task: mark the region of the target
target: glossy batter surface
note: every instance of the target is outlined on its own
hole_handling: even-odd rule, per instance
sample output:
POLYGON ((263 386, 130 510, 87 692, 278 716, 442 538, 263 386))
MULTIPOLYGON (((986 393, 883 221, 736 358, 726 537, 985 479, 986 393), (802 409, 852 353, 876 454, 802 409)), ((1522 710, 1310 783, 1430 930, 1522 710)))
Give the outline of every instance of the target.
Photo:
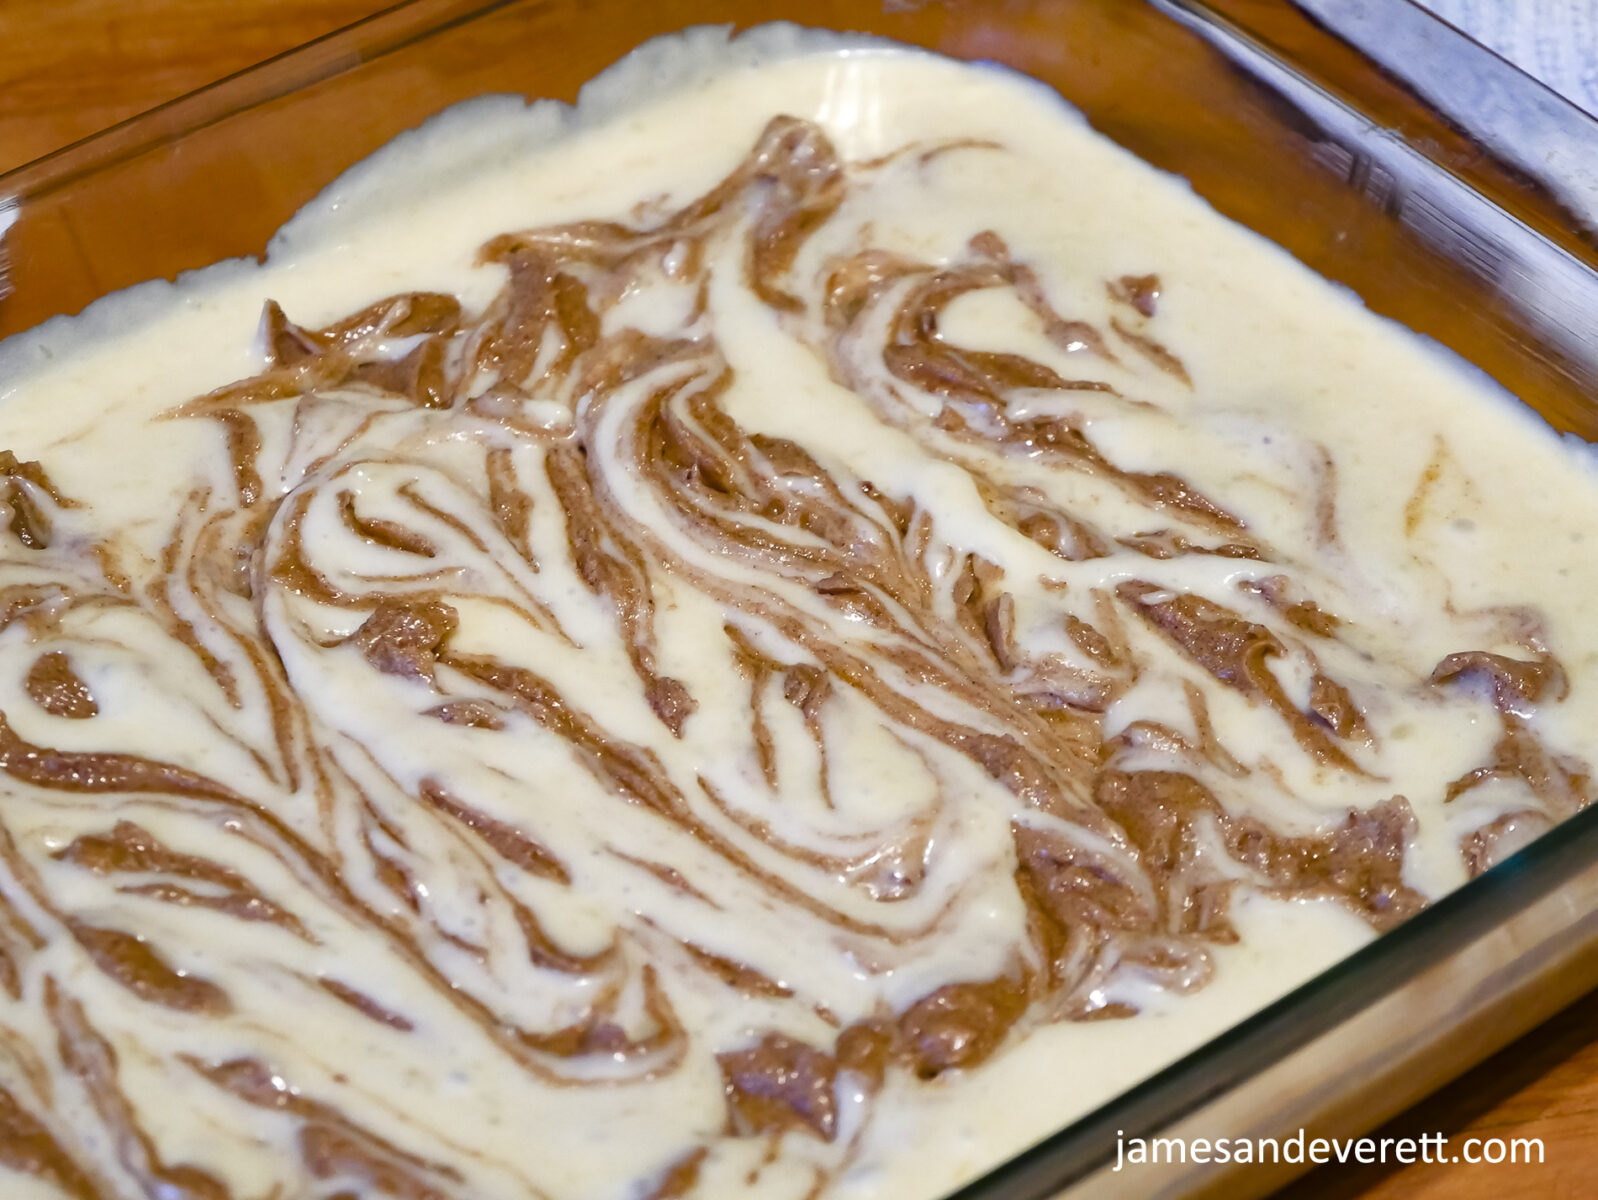
POLYGON ((0 566, 0 1175, 8 1197, 935 1197, 1196 1046, 1585 805, 1598 656, 1598 562, 1583 541, 1598 486, 1582 458, 1502 398, 1092 133, 1046 92, 1004 73, 767 30, 732 47, 700 34, 650 48, 572 116, 493 99, 452 112, 349 177, 287 230, 268 259, 133 293, 0 346, 0 486, 8 509, 0 566))

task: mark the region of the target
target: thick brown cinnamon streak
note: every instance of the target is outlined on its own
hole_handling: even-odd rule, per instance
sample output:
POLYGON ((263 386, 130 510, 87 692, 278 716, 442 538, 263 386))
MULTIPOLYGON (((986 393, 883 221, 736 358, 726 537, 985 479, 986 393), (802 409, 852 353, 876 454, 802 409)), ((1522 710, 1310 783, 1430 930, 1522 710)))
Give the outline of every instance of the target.
POLYGON ((106 1194, 70 1156, 39 1118, 21 1106, 11 1091, 0 1087, 0 1162, 11 1170, 36 1177, 59 1188, 76 1200, 100 1200, 106 1194))
POLYGON ((98 715, 98 705, 88 687, 72 668, 68 655, 61 651, 50 651, 40 656, 29 670, 24 682, 27 693, 41 708, 53 715, 82 720, 98 715))
POLYGON ((4 714, 0 712, 0 771, 20 782, 60 791, 90 793, 146 793, 175 795, 214 800, 229 804, 243 802, 241 797, 222 784, 174 764, 158 762, 135 755, 110 752, 70 752, 34 745, 23 740, 14 732, 4 714))

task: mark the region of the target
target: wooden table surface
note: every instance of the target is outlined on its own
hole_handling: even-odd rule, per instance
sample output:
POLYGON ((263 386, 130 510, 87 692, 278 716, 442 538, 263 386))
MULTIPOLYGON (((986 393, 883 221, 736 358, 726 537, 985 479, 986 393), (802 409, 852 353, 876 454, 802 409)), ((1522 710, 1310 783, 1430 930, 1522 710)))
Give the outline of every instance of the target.
MULTIPOLYGON (((388 6, 378 0, 0 0, 0 172, 120 120, 388 6)), ((1331 1166, 1314 1171, 1282 1194, 1292 1200, 1493 1200, 1522 1196, 1550 1200, 1598 1196, 1598 997, 1588 997, 1377 1132, 1385 1138, 1445 1133, 1456 1151, 1467 1137, 1541 1138, 1547 1159, 1542 1166, 1481 1165, 1331 1166)))

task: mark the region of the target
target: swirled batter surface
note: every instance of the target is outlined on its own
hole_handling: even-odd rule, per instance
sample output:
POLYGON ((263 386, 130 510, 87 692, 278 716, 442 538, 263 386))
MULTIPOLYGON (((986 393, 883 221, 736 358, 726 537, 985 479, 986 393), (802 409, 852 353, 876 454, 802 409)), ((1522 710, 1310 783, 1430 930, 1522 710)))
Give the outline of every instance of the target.
POLYGON ((649 103, 592 98, 576 118, 493 100, 451 115, 353 176, 293 226, 268 259, 133 294, 0 347, 0 1188, 10 1197, 392 1197, 408 1200, 937 1195, 1145 1075, 1404 918, 1588 802, 1598 560, 1582 540, 1598 488, 1579 457, 1505 401, 1097 136, 1032 84, 913 53, 759 36, 730 48, 700 36, 653 48, 630 73, 649 103))

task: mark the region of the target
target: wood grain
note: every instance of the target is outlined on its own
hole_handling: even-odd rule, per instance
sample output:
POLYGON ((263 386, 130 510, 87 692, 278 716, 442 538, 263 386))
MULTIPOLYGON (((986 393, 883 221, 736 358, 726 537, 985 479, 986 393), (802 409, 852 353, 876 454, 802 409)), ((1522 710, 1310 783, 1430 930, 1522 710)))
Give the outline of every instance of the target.
POLYGON ((110 125, 389 6, 392 0, 0 0, 0 173, 110 125))
POLYGON ((1541 1139, 1544 1161, 1539 1165, 1483 1164, 1332 1166, 1319 1168, 1280 1193, 1277 1200, 1504 1200, 1511 1197, 1534 1197, 1538 1200, 1583 1200, 1598 1194, 1598 996, 1588 996, 1371 1134, 1379 1138, 1418 1138, 1423 1134, 1444 1134, 1449 1138, 1446 1155, 1462 1154, 1467 1139, 1541 1139))
MULTIPOLYGON (((388 6, 381 0, 0 0, 0 171, 7 170, 130 116, 388 6)), ((1546 1160, 1541 1166, 1441 1165, 1321 1168, 1288 1189, 1282 1200, 1497 1200, 1522 1196, 1561 1200, 1598 1195, 1598 997, 1587 998, 1378 1131, 1378 1137, 1417 1137, 1423 1133, 1446 1133, 1452 1154, 1469 1138, 1541 1138, 1546 1160)))

